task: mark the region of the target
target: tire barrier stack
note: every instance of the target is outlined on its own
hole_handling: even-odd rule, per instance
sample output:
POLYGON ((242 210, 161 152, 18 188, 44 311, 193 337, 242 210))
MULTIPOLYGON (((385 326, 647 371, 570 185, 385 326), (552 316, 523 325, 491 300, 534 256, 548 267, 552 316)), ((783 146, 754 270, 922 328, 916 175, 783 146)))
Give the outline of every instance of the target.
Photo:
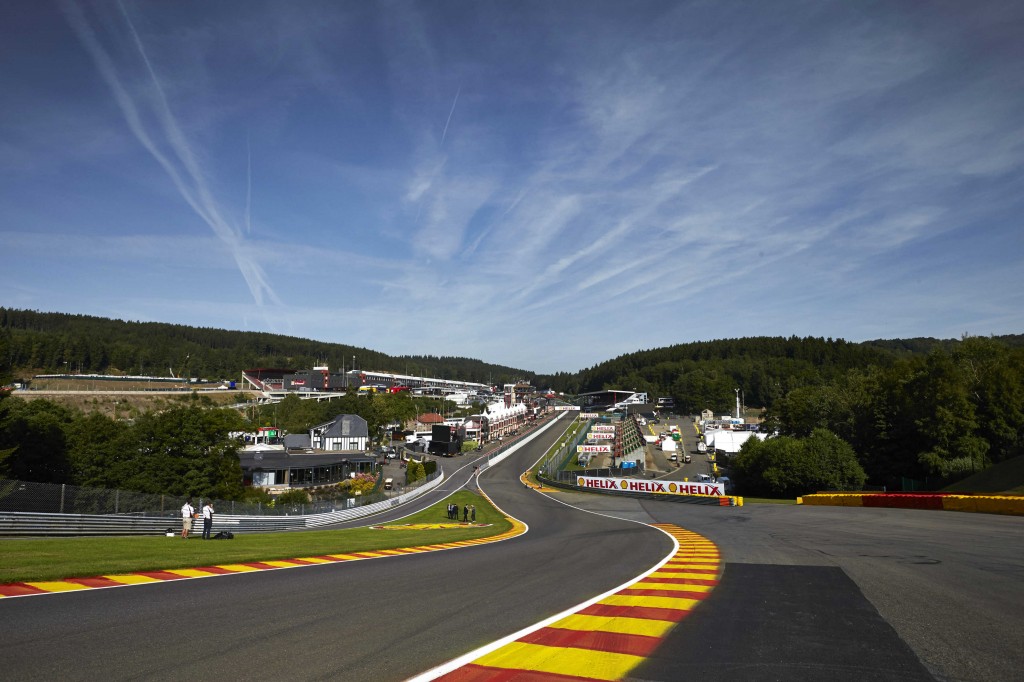
POLYGON ((989 495, 985 494, 925 493, 873 493, 856 492, 852 493, 819 493, 797 497, 797 504, 813 505, 890 508, 955 511, 1013 515, 1024 515, 1024 496, 989 495))

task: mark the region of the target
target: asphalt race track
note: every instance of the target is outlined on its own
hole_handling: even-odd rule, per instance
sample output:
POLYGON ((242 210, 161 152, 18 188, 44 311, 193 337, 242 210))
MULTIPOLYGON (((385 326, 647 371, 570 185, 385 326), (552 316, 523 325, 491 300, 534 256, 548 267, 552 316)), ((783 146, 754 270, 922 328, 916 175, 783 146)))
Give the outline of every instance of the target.
POLYGON ((678 627, 655 656, 633 674, 637 679, 766 680, 811 679, 844 680, 1021 680, 1024 660, 1024 518, 914 510, 766 505, 720 508, 648 501, 636 502, 572 493, 559 496, 567 502, 597 511, 679 525, 715 541, 726 565, 721 583, 695 613, 678 627))
MULTIPOLYGON (((671 542, 663 533, 635 522, 675 523, 717 543, 726 566, 721 583, 631 678, 670 681, 683 679, 1016 680, 1024 666, 1024 519, 950 512, 762 505, 711 507, 559 492, 548 495, 524 487, 518 477, 562 430, 557 425, 481 476, 480 486, 503 510, 525 522, 531 530, 519 538, 472 548, 214 578, 0 600, 0 654, 4 678, 26 680, 261 679, 403 680, 571 607, 640 575, 671 552, 671 542)), ((446 483, 425 502, 434 501, 470 479, 472 457, 445 460, 446 483)))

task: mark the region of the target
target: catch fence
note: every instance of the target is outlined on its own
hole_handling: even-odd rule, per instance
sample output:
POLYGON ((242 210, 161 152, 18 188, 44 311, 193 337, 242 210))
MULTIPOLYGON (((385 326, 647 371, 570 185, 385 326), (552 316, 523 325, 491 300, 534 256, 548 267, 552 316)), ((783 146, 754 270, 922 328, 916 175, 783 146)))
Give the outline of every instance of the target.
MULTIPOLYGON (((152 517, 180 517, 180 510, 188 498, 183 496, 152 494, 126 490, 82 487, 78 486, 0 479, 0 512, 20 512, 99 515, 132 515, 152 517)), ((379 481, 375 491, 355 496, 345 496, 341 491, 333 492, 326 486, 308 491, 315 497, 308 503, 279 503, 247 502, 196 497, 192 498, 197 511, 210 499, 219 514, 228 514, 238 516, 276 516, 318 514, 359 507, 384 501, 399 494, 382 490, 379 481)), ((407 490, 417 486, 413 484, 402 486, 407 490)))

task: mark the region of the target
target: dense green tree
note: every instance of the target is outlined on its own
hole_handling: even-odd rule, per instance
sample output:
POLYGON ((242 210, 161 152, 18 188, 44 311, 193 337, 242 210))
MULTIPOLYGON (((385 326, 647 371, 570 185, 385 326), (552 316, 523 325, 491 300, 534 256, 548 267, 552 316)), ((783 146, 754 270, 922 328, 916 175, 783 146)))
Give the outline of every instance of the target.
POLYGON ((261 406, 257 426, 276 426, 289 433, 305 433, 310 427, 323 421, 323 409, 324 405, 314 400, 303 400, 294 395, 289 395, 277 404, 261 406))
POLYGON ((913 402, 915 431, 922 440, 918 458, 929 473, 945 477, 958 474, 962 475, 983 469, 987 466, 988 443, 976 434, 978 427, 975 406, 970 397, 968 387, 963 375, 949 354, 938 350, 928 355, 924 364, 907 387, 913 402))
POLYGON ((407 465, 406 470, 406 483, 411 484, 426 477, 425 468, 421 462, 414 460, 410 460, 407 465))
POLYGON ((280 494, 275 500, 275 504, 279 506, 283 505, 304 504, 308 504, 312 501, 309 494, 306 490, 295 488, 286 491, 280 494))
POLYGON ((66 431, 71 469, 70 482, 81 486, 107 488, 116 488, 122 484, 125 473, 131 470, 131 464, 127 459, 133 449, 130 434, 131 430, 129 425, 98 413, 92 413, 78 417, 69 424, 66 431))
POLYGON ((988 457, 995 463, 1024 454, 1024 351, 1020 348, 1010 348, 992 339, 979 337, 967 337, 952 353, 953 359, 961 369, 967 391, 974 406, 978 426, 977 435, 989 444, 988 457))
POLYGON ((47 483, 66 483, 70 478, 71 472, 65 428, 74 418, 74 413, 67 408, 45 400, 26 401, 16 398, 0 399, 0 476, 13 479, 47 483))
POLYGON ((134 442, 132 469, 123 480, 124 487, 145 492, 234 499, 240 498, 242 475, 237 453, 240 442, 229 437, 228 432, 244 428, 240 415, 230 410, 211 410, 193 406, 175 408, 159 414, 146 414, 139 417, 133 426, 131 435, 134 442))
POLYGON ((796 387, 776 400, 769 411, 772 421, 771 426, 782 434, 803 437, 809 436, 815 429, 824 428, 838 435, 851 443, 857 443, 858 419, 867 406, 868 398, 866 391, 864 373, 853 370, 829 383, 796 387))
POLYGON ((274 499, 272 495, 264 488, 255 486, 245 488, 239 500, 249 504, 256 504, 269 505, 274 499))
POLYGON ((783 436, 761 440, 754 438, 748 440, 731 462, 736 485, 745 494, 772 497, 793 497, 821 490, 860 490, 865 483, 866 475, 850 445, 825 429, 817 429, 805 438, 783 436))

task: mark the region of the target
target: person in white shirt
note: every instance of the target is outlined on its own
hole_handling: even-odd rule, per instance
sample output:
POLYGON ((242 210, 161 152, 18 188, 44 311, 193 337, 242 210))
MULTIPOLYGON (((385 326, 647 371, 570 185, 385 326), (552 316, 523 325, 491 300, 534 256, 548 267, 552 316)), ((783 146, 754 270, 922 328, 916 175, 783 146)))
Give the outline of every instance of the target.
POLYGON ((181 509, 182 521, 182 530, 181 537, 186 540, 192 527, 192 522, 195 512, 191 499, 188 499, 181 509))
POLYGON ((213 508, 212 501, 208 501, 202 508, 203 524, 203 529, 202 536, 204 540, 209 539, 212 526, 213 512, 213 508))

